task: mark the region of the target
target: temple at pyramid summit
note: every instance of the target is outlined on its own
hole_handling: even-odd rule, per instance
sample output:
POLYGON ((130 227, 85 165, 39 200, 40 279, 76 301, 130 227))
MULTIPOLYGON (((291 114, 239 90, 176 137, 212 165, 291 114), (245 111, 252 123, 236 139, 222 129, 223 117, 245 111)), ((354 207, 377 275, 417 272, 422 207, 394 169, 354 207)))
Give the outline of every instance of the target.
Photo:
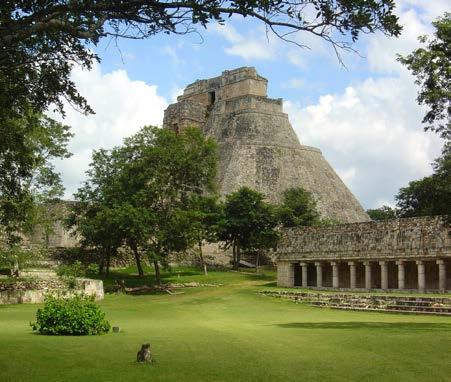
POLYGON ((364 222, 370 220, 360 204, 323 156, 318 148, 301 145, 289 121, 287 114, 283 112, 283 100, 268 98, 267 91, 268 80, 258 75, 254 67, 244 67, 223 72, 221 76, 197 81, 187 86, 181 96, 165 110, 163 126, 178 132, 189 126, 199 127, 207 136, 213 137, 217 141, 219 148, 219 163, 218 180, 220 194, 224 196, 244 186, 250 187, 264 194, 269 201, 277 203, 281 201, 283 191, 292 187, 301 187, 311 192, 316 199, 318 210, 322 217, 332 219, 343 223, 364 222))

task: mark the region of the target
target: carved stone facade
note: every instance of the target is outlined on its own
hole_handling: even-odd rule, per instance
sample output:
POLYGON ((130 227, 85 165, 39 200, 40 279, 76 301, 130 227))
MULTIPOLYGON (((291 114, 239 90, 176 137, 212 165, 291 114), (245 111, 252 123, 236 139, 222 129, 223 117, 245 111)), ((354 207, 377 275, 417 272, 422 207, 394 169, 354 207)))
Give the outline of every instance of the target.
POLYGON ((359 203, 321 154, 319 149, 301 145, 283 109, 283 99, 271 99, 267 97, 267 80, 257 74, 255 68, 244 67, 237 69, 223 72, 221 76, 205 80, 199 80, 188 86, 175 104, 170 105, 165 112, 163 127, 179 132, 188 126, 195 126, 201 128, 205 134, 212 137, 218 142, 220 159, 218 181, 221 195, 227 195, 242 186, 248 186, 261 192, 272 202, 280 202, 283 191, 292 187, 302 187, 312 193, 317 201, 318 209, 322 216, 346 223, 368 221, 368 217, 359 203))
POLYGON ((438 290, 443 291, 451 289, 451 274, 447 273, 451 266, 451 231, 446 217, 424 217, 420 218, 396 219, 387 221, 346 224, 324 227, 306 227, 284 230, 278 249, 278 285, 329 288, 360 289, 389 289, 438 290))

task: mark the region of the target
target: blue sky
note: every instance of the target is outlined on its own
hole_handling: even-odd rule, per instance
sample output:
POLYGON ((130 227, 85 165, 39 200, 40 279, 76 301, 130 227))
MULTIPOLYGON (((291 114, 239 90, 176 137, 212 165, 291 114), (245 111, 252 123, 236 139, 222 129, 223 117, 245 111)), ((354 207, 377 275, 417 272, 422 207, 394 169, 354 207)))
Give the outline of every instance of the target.
POLYGON ((79 88, 96 112, 95 116, 85 116, 69 108, 64 122, 72 126, 75 136, 70 145, 74 157, 56 163, 66 187, 66 198, 70 198, 82 181, 93 149, 112 147, 145 124, 161 125, 164 110, 186 85, 196 80, 220 75, 222 71, 242 66, 254 66, 260 74, 269 80, 269 97, 285 99, 284 108, 302 144, 318 147, 366 209, 394 203, 393 197, 402 186, 431 172, 430 162, 440 154, 441 141, 432 133, 424 133, 420 122, 424 111, 415 101, 417 90, 410 75, 395 59, 395 53, 408 53, 418 46, 416 39, 418 35, 432 32, 430 22, 450 8, 447 1, 399 0, 397 10, 405 30, 399 39, 388 38, 380 34, 364 35, 357 46, 361 56, 347 53, 342 56, 347 68, 340 65, 331 47, 321 40, 299 34, 299 41, 307 44, 312 49, 304 49, 281 41, 265 33, 263 25, 248 19, 234 19, 222 26, 215 24, 197 34, 178 36, 161 34, 144 41, 126 40, 104 40, 95 49, 103 61, 89 72, 74 69, 73 77, 79 88))

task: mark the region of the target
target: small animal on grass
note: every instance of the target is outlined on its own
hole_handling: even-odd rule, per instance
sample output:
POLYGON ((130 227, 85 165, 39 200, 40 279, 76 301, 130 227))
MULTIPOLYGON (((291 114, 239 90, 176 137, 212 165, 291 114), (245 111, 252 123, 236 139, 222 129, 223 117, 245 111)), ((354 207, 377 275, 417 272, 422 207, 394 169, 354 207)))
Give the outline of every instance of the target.
POLYGON ((139 351, 138 350, 137 357, 137 362, 148 362, 148 363, 152 362, 152 357, 150 349, 150 344, 148 343, 145 344, 144 343, 139 351))

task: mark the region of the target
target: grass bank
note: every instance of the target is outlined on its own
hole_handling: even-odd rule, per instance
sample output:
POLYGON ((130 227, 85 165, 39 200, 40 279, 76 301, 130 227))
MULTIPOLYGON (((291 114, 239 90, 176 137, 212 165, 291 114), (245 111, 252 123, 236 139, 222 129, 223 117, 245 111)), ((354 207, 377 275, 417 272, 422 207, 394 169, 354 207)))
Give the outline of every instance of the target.
MULTIPOLYGON (((339 311, 311 307, 261 295, 254 292, 273 286, 275 272, 267 271, 261 275, 231 272, 210 272, 207 277, 192 269, 181 269, 163 274, 165 281, 194 281, 219 284, 223 286, 184 289, 182 294, 168 295, 107 295, 101 304, 111 324, 120 326, 121 333, 90 337, 55 337, 33 334, 27 323, 33 320, 38 305, 0 306, 0 381, 194 381, 440 381, 448 381, 451 374, 451 320, 446 317, 417 316, 339 311), (152 366, 135 364, 136 353, 141 344, 149 341, 156 361, 152 366)), ((112 284, 116 278, 125 279, 129 285, 142 283, 126 270, 112 274, 105 284, 112 284)), ((153 282, 150 275, 146 282, 153 282)))

